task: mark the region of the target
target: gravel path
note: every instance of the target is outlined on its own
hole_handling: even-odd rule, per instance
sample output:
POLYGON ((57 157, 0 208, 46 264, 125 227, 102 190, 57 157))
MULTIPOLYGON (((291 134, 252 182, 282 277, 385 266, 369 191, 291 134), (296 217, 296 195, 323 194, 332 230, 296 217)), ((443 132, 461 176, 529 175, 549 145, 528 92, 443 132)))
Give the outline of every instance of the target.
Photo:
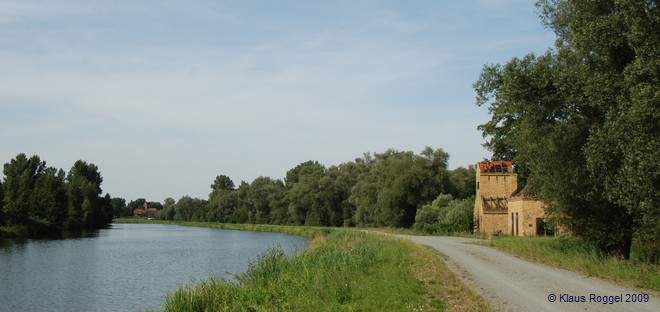
MULTIPOLYGON (((411 240, 417 243, 430 246, 446 256, 450 268, 485 297, 496 310, 503 311, 655 311, 660 311, 659 299, 657 294, 621 287, 613 283, 545 265, 527 261, 486 246, 474 244, 476 240, 465 238, 451 237, 396 235, 403 238, 411 240), (646 292, 652 298, 646 303, 615 303, 611 304, 589 303, 591 293, 600 296, 615 296, 622 295, 622 299, 626 301, 626 294, 637 294, 646 292), (562 293, 576 297, 585 296, 587 303, 560 302, 562 293), (556 295, 555 303, 551 303, 548 298, 556 295)), ((563 299, 570 299, 564 295, 563 299)))

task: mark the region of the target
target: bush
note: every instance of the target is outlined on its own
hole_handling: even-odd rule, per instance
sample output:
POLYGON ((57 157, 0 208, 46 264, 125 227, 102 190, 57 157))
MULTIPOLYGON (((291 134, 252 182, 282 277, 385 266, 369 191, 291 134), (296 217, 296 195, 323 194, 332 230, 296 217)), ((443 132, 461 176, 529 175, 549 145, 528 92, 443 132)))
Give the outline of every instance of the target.
POLYGON ((444 233, 467 232, 471 232, 473 225, 473 198, 469 198, 461 200, 453 199, 451 195, 445 194, 441 194, 430 204, 422 206, 417 212, 415 219, 414 229, 428 233, 444 233))

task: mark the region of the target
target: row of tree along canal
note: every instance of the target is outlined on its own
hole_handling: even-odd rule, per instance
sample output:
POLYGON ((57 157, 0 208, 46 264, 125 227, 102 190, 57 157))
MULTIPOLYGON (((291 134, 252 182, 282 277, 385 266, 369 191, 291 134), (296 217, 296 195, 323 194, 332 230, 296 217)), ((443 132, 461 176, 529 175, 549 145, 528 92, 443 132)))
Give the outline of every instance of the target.
MULTIPOLYGON (((306 161, 289 170, 283 180, 260 176, 251 182, 242 181, 237 187, 227 175, 218 175, 213 182, 208 198, 203 199, 184 196, 177 200, 168 197, 162 204, 150 201, 149 206, 163 207, 156 216, 161 219, 191 221, 213 221, 218 222, 329 226, 376 226, 409 227, 413 225, 417 211, 424 205, 430 203, 441 194, 449 194, 457 200, 469 198, 474 194, 475 173, 472 167, 447 170, 448 154, 441 149, 426 148, 419 154, 409 151, 388 150, 382 153, 368 154, 354 160, 334 166, 327 167, 316 161, 306 161)), ((119 216, 131 216, 133 208, 144 205, 145 199, 137 199, 123 206, 121 202, 116 203, 115 210, 119 216)), ((462 201, 464 209, 472 210, 472 199, 462 201)), ((471 231, 471 212, 466 219, 465 231, 471 231)))

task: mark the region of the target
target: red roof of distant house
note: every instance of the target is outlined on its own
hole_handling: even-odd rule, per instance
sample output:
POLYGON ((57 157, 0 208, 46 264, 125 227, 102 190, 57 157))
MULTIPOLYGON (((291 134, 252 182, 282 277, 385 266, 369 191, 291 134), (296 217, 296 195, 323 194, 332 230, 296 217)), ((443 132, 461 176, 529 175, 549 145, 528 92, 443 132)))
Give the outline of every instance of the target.
POLYGON ((500 172, 506 172, 513 173, 513 165, 511 161, 505 160, 495 160, 493 161, 486 161, 478 163, 479 169, 481 173, 486 173, 493 172, 491 173, 500 172))

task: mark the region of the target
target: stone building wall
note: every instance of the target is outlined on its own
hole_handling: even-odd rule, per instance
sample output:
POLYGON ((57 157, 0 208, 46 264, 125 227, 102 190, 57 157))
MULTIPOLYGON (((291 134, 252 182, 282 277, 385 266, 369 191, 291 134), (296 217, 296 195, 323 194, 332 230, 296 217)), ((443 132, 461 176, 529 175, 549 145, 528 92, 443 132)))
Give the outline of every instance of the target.
POLYGON ((521 236, 537 236, 537 219, 544 219, 544 204, 542 202, 528 198, 520 197, 514 197, 508 200, 507 230, 506 234, 521 236))
POLYGON ((475 230, 482 233, 493 234, 501 233, 506 235, 508 227, 507 219, 508 205, 508 200, 513 192, 515 192, 517 187, 517 175, 511 170, 503 172, 483 172, 477 165, 476 179, 477 183, 476 188, 474 214, 475 226, 475 230))

